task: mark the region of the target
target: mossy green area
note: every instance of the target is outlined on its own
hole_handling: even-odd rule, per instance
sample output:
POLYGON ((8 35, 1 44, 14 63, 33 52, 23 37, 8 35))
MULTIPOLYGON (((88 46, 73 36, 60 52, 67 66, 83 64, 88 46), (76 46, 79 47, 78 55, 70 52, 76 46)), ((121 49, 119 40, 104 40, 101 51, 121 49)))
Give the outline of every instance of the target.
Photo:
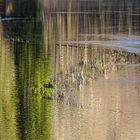
MULTIPOLYGON (((21 90, 25 91, 29 90, 27 91, 33 94, 31 95, 36 95, 40 96, 44 98, 50 97, 50 95, 54 87, 54 85, 51 80, 51 64, 52 66, 51 53, 49 48, 50 47, 45 44, 44 31, 43 32, 44 27, 42 19, 42 12, 41 3, 37 0, 32 0, 28 1, 28 0, 21 1, 17 0, 14 0, 10 3, 12 3, 13 11, 10 16, 15 18, 16 17, 22 17, 22 19, 20 20, 15 20, 15 22, 9 22, 4 23, 4 31, 9 33, 9 38, 13 38, 12 39, 11 45, 14 46, 15 65, 16 69, 16 74, 17 78, 16 78, 18 86, 18 90, 23 91, 21 90), (25 19, 27 18, 28 20, 25 19)), ((6 1, 6 5, 10 4, 6 1)))
POLYGON ((41 21, 36 21, 38 22, 31 22, 27 24, 25 23, 19 23, 18 22, 17 27, 21 27, 21 24, 23 29, 17 31, 21 40, 13 42, 14 55, 16 76, 16 80, 18 95, 18 101, 19 99, 18 108, 18 115, 19 119, 17 120, 19 132, 19 137, 26 140, 31 139, 43 139, 41 140, 51 139, 51 130, 52 126, 51 122, 52 116, 52 108, 51 93, 54 87, 54 86, 51 80, 52 70, 52 62, 51 53, 48 47, 48 46, 45 45, 44 40, 44 35, 42 31, 43 26, 41 21), (22 38, 23 35, 29 37, 24 39, 23 43, 22 38), (30 133, 25 133, 28 132, 30 133))
POLYGON ((44 40, 44 36, 42 30, 42 22, 38 22, 34 23, 22 25, 26 27, 23 32, 23 34, 21 31, 21 34, 29 37, 30 35, 30 40, 28 40, 28 38, 23 42, 15 42, 14 45, 15 67, 16 65, 16 78, 18 90, 18 96, 20 105, 19 108, 19 117, 22 116, 19 120, 18 122, 19 126, 22 125, 19 127, 20 133, 20 137, 26 140, 31 139, 40 139, 44 140, 47 139, 51 139, 51 130, 52 108, 51 93, 54 87, 54 86, 51 80, 52 68, 52 61, 51 54, 49 48, 45 45, 44 40), (30 132, 31 133, 26 133, 26 131, 30 132), (36 38, 33 37, 36 36, 36 38), (47 49, 48 51, 45 50, 47 49))
MULTIPOLYGON (((21 88, 26 88, 24 89, 25 91, 28 87, 28 90, 35 95, 40 95, 45 98, 50 95, 54 87, 54 85, 51 81, 51 76, 52 72, 51 63, 52 65, 51 55, 48 48, 45 47, 49 47, 44 44, 43 40, 43 33, 36 31, 38 32, 34 32, 36 28, 42 29, 41 28, 40 26, 42 26, 40 22, 38 22, 33 24, 32 25, 30 29, 30 25, 28 29, 29 33, 27 32, 23 35, 26 36, 30 36, 30 41, 26 40, 23 42, 15 42, 15 46, 14 44, 15 50, 15 56, 18 79, 17 79, 19 84, 20 83, 19 87, 22 86, 21 88), (32 36, 28 35, 32 33, 35 37, 36 34, 37 36, 35 41, 32 36), (46 49, 48 50, 46 54, 46 49)), ((25 30, 27 30, 27 27, 25 26, 26 27, 25 30)))

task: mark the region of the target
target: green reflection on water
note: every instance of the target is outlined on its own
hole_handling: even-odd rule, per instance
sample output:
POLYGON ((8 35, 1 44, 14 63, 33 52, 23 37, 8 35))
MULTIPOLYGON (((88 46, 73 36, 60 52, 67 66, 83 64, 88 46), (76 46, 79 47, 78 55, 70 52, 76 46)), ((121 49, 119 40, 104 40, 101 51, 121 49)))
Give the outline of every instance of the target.
POLYGON ((0 47, 0 139, 3 140, 15 140, 18 138, 16 128, 17 130, 16 123, 16 104, 17 98, 16 99, 15 81, 15 72, 14 74, 15 69, 13 59, 13 53, 10 49, 10 47, 9 43, 4 41, 2 37, 1 36, 0 47))
MULTIPOLYGON (((32 139, 33 140, 46 140, 51 139, 51 125, 52 112, 51 114, 52 106, 52 101, 47 99, 43 98, 51 92, 52 88, 44 86, 50 83, 51 69, 51 56, 50 51, 44 42, 43 24, 40 17, 38 18, 41 9, 37 6, 38 2, 33 0, 29 1, 28 0, 24 1, 12 0, 8 11, 8 7, 6 12, 5 16, 32 17, 35 19, 25 22, 24 20, 13 22, 10 21, 3 23, 3 28, 0 27, 1 31, 9 33, 9 38, 2 38, 0 41, 0 139, 5 140, 14 140, 19 139, 28 140, 32 139)), ((6 6, 7 8, 9 3, 7 1, 6 6)))
POLYGON ((18 89, 19 108, 18 109, 19 116, 18 117, 18 127, 20 131, 20 139, 31 139, 35 140, 42 139, 50 139, 51 133, 51 102, 52 101, 43 99, 42 97, 46 97, 51 91, 53 89, 49 88, 47 88, 43 85, 50 82, 51 68, 51 56, 49 52, 45 53, 46 47, 43 41, 42 23, 40 22, 36 22, 38 23, 32 23, 28 25, 28 28, 23 28, 26 33, 27 37, 29 35, 31 40, 28 43, 28 38, 23 42, 14 42, 15 63, 16 67, 16 81, 18 89), (36 35, 37 33, 37 38, 35 41, 32 35, 36 35))

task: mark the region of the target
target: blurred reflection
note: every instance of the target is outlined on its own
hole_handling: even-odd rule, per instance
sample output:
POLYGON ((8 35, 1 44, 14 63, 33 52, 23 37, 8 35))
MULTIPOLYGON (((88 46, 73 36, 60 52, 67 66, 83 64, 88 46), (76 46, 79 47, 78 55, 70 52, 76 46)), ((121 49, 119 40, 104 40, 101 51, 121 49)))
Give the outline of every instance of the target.
MULTIPOLYGON (((5 40, 0 34, 0 138, 1 140, 6 139, 8 140, 13 139, 15 140, 18 139, 17 125, 16 118, 17 114, 16 109, 17 109, 16 104, 17 106, 17 101, 15 77, 15 73, 14 58, 13 50, 11 48, 10 41, 5 40)), ((0 24, 0 28, 1 32, 3 30, 2 27, 1 22, 0 24)))
MULTIPOLYGON (((46 95, 44 84, 49 82, 50 70, 50 60, 49 51, 46 55, 45 50, 45 46, 43 42, 42 26, 42 22, 34 22, 27 25, 23 26, 24 27, 28 36, 27 40, 23 40, 26 42, 19 42, 15 41, 14 44, 15 59, 15 63, 17 70, 17 81, 18 89, 19 105, 20 103, 19 110, 19 116, 18 121, 21 134, 21 138, 26 139, 38 139, 42 138, 43 139, 47 138, 50 139, 51 125, 51 102, 46 100, 46 101, 40 98, 46 95), (33 33, 34 37, 32 35, 33 33)), ((21 25, 17 25, 17 27, 20 26, 21 25)), ((23 36, 23 31, 22 34, 23 36)))
POLYGON ((140 66, 139 68, 140 58, 140 39, 139 34, 140 28, 139 24, 140 8, 140 2, 137 0, 129 1, 121 0, 123 1, 115 0, 111 1, 105 0, 98 1, 94 0, 31 0, 9 0, 2 3, 1 1, 0 14, 1 17, 0 22, 0 87, 0 139, 4 139, 8 140, 13 139, 36 139, 56 139, 60 140, 65 139, 69 140, 74 139, 116 140, 133 139, 140 140, 139 129, 140 115, 139 106, 140 66), (52 94, 53 100, 48 99, 53 87, 52 80, 55 84, 55 89, 52 94))
POLYGON ((54 56, 54 80, 58 88, 56 91, 55 97, 53 103, 53 139, 81 139, 110 140, 114 139, 118 140, 129 139, 134 139, 139 140, 140 138, 139 131, 140 127, 138 122, 140 121, 139 117, 140 115, 139 107, 140 103, 139 101, 140 71, 139 63, 140 63, 139 19, 139 1, 128 2, 124 1, 107 1, 103 0, 104 1, 54 1, 46 4, 44 15, 49 15, 54 22, 52 22, 55 29, 55 45, 53 50, 54 56), (75 9, 70 5, 74 5, 75 9))
MULTIPOLYGON (((1 89, 1 96, 4 96, 3 93, 7 93, 7 88, 3 90, 3 86, 7 83, 3 77, 9 73, 9 75, 14 75, 14 83, 16 87, 15 91, 9 90, 9 94, 13 94, 13 97, 18 97, 13 99, 12 103, 8 100, 11 104, 17 103, 15 109, 13 105, 10 111, 2 112, 3 117, 0 123, 1 129, 0 128, 0 133, 3 133, 0 137, 3 139, 11 140, 18 139, 51 139, 51 112, 52 106, 51 100, 45 99, 51 91, 52 89, 46 86, 50 82, 51 70, 51 53, 47 43, 44 42, 44 38, 42 18, 40 17, 41 11, 38 1, 18 1, 14 0, 16 1, 11 1, 6 2, 7 6, 11 2, 14 7, 13 12, 9 14, 12 17, 6 17, 1 19, 2 23, 1 36, 3 37, 1 40, 1 44, 5 43, 7 41, 9 46, 8 54, 7 56, 5 52, 6 48, 3 44, 1 51, 2 58, 2 67, 1 71, 3 75, 1 78, 1 84, 2 82, 1 89), (4 120, 5 116, 8 116, 11 111, 14 111, 12 116, 9 121, 4 120), (8 132, 1 127, 6 127, 9 131, 8 136, 2 132, 8 132), (6 69, 7 63, 11 66, 6 69), (10 60, 12 61, 12 65, 10 65, 10 60), (3 39, 7 40, 5 42, 3 40, 3 39), (10 55, 12 51, 12 55, 10 55)), ((8 110, 7 109, 3 100, 0 105, 4 106, 4 110, 8 110)), ((8 77, 9 83, 13 83, 12 77, 8 77)), ((10 85, 11 89, 14 88, 14 85, 10 85)), ((11 95, 9 95, 10 99, 11 95)))
MULTIPOLYGON (((96 80, 99 76, 104 75, 105 79, 110 79, 110 72, 116 70, 116 65, 121 64, 139 63, 140 59, 139 57, 140 51, 139 44, 140 46, 139 36, 135 35, 129 35, 126 29, 127 34, 121 31, 120 34, 118 29, 114 32, 108 31, 110 34, 101 31, 103 26, 96 23, 97 28, 92 24, 88 23, 97 18, 95 13, 90 14, 82 13, 84 14, 70 13, 56 13, 58 12, 52 14, 51 21, 53 21, 53 27, 55 24, 55 29, 54 34, 56 34, 54 39, 55 41, 55 46, 53 50, 54 56, 54 80, 58 85, 60 94, 64 94, 68 92, 73 92, 74 89, 79 89, 87 84, 91 83, 92 80, 96 80), (99 32, 91 29, 99 29, 99 32), (117 34, 113 34, 116 32, 117 34)), ((112 24, 110 24, 114 30, 116 27, 112 24)), ((113 20, 117 20, 116 17, 110 19, 113 20)), ((64 95, 59 95, 62 96, 64 95)))
POLYGON ((98 78, 103 77, 108 80, 108 79, 112 79, 112 77, 111 73, 117 73, 118 67, 116 66, 120 65, 139 64, 140 59, 139 55, 123 51, 123 50, 110 49, 105 47, 96 46, 88 45, 83 46, 79 45, 78 47, 67 44, 69 45, 64 45, 58 44, 60 45, 56 45, 56 53, 55 58, 56 56, 54 79, 56 83, 60 89, 57 91, 61 94, 66 94, 66 96, 68 92, 72 92, 76 89, 80 89, 85 86, 91 84, 98 79, 98 78))
POLYGON ((82 90, 80 92, 76 91, 70 94, 66 95, 64 101, 59 100, 54 102, 53 116, 54 114, 53 122, 54 132, 53 138, 56 139, 68 139, 68 140, 72 139, 76 140, 77 139, 81 139, 83 140, 88 139, 93 140, 91 139, 100 140, 98 139, 108 140, 117 139, 115 140, 133 139, 140 140, 139 128, 140 129, 139 121, 140 123, 140 114, 139 107, 140 103, 139 99, 140 75, 140 69, 139 65, 123 65, 117 66, 117 72, 112 71, 110 74, 111 78, 112 79, 108 80, 101 78, 93 82, 92 85, 87 86, 82 90))
MULTIPOLYGON (((64 0, 52 0, 51 2, 47 0, 44 0, 44 11, 45 17, 47 14, 56 15, 56 13, 59 20, 61 16, 61 21, 58 23, 62 25, 62 26, 66 33, 67 32, 73 32, 75 29, 79 31, 79 33, 85 34, 94 33, 98 34, 100 33, 105 34, 103 33, 115 34, 113 33, 130 34, 138 34, 140 30, 139 26, 140 8, 139 10, 140 2, 138 2, 138 0, 129 1, 121 0, 123 1, 117 0, 110 1, 106 0, 99 1, 93 0, 72 0, 68 1, 64 0), (79 22, 76 25, 74 21, 75 20, 79 22), (77 26, 78 24, 78 28, 76 28, 77 26)), ((60 29, 61 33, 64 31, 60 29)))

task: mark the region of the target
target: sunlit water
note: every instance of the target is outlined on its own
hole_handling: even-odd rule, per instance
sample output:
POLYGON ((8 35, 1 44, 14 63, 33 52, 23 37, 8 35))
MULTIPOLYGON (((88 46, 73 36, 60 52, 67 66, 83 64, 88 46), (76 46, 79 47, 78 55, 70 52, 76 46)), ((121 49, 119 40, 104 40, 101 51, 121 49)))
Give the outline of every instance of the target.
POLYGON ((140 39, 139 35, 140 29, 140 14, 139 3, 137 0, 126 2, 124 1, 114 0, 114 3, 110 1, 104 0, 100 2, 94 1, 84 1, 76 0, 68 2, 64 0, 62 1, 51 1, 44 0, 44 4, 38 1, 19 2, 15 0, 13 2, 9 0, 6 4, 5 13, 1 7, 0 11, 1 17, 0 22, 0 140, 63 140, 140 140, 140 48, 140 39), (52 99, 46 98, 44 89, 51 80, 54 83, 56 88, 52 92, 52 99), (26 7, 20 5, 26 5, 26 7))

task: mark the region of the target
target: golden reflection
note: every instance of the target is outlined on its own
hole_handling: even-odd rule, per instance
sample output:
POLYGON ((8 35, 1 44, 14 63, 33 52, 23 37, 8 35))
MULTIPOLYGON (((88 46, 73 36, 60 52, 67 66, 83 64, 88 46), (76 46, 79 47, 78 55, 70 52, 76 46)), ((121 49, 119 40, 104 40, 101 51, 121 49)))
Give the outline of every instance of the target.
POLYGON ((12 15, 14 9, 13 8, 13 0, 10 0, 6 1, 6 16, 8 16, 12 15))

